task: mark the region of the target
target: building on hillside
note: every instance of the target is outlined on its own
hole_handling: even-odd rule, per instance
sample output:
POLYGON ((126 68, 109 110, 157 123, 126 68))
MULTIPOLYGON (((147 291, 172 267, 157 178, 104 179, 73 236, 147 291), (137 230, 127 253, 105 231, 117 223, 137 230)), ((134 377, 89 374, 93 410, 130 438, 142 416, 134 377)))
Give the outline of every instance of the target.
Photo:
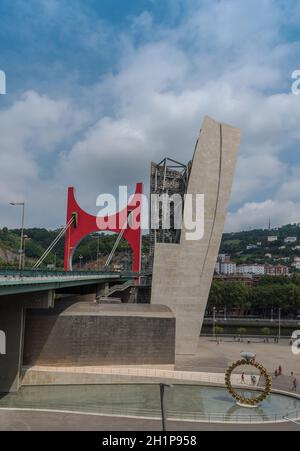
POLYGON ((272 254, 271 253, 267 253, 266 252, 265 257, 271 259, 272 258, 272 254))
POLYGON ((270 265, 266 264, 265 267, 265 273, 266 275, 275 276, 285 275, 289 275, 289 269, 287 266, 283 265, 270 265))
POLYGON ((215 265, 215 273, 218 274, 235 274, 236 272, 236 263, 232 262, 230 258, 230 255, 224 254, 219 254, 218 257, 217 261, 215 265))
POLYGON ((240 274, 245 274, 264 275, 265 273, 265 266, 261 264, 243 264, 237 266, 237 273, 240 274))
POLYGON ((232 260, 231 259, 230 255, 226 254, 219 254, 218 257, 218 262, 223 263, 228 263, 232 260))
POLYGON ((288 237, 284 239, 284 241, 287 245, 289 243, 293 243, 297 242, 297 237, 288 237))
POLYGON ((237 272, 236 267, 237 267, 236 263, 232 262, 225 262, 220 264, 220 273, 223 274, 234 274, 237 272))
POLYGON ((268 236, 267 239, 268 242, 276 242, 278 240, 278 236, 268 236))
POLYGON ((279 260, 285 262, 289 262, 290 258, 288 257, 282 257, 277 260, 279 260))
POLYGON ((253 250, 258 248, 258 245, 250 244, 248 246, 247 244, 246 250, 253 250))
POLYGON ((300 270, 300 257, 296 257, 295 256, 294 261, 292 264, 292 268, 293 266, 296 270, 300 270))

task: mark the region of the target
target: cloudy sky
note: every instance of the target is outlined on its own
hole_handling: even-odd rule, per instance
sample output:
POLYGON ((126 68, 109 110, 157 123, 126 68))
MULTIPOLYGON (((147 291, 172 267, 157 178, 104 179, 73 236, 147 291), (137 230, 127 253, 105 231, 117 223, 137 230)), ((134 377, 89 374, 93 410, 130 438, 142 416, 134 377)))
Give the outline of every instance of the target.
POLYGON ((300 221, 300 97, 291 93, 292 72, 300 67, 300 1, 290 0, 0 0, 0 69, 7 73, 7 96, 0 96, 0 226, 18 227, 20 220, 20 211, 6 205, 11 201, 27 200, 27 226, 60 227, 65 221, 66 190, 68 185, 76 185, 78 201, 90 212, 96 212, 95 199, 100 192, 116 192, 116 186, 128 184, 132 189, 135 182, 142 180, 148 190, 149 166, 151 160, 158 161, 167 155, 184 162, 190 159, 203 117, 207 114, 242 128, 242 142, 226 230, 231 231, 266 226, 270 216, 273 225, 300 221))

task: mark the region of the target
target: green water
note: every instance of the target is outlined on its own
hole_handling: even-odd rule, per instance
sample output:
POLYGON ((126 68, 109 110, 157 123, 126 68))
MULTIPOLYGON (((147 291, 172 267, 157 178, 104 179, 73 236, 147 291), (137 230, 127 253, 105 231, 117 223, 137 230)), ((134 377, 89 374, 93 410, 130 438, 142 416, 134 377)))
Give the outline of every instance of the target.
MULTIPOLYGON (((42 386, 22 387, 19 392, 0 396, 0 407, 79 411, 84 412, 123 415, 146 416, 160 417, 160 393, 158 385, 131 385, 101 385, 67 386, 42 386)), ((266 421, 273 420, 275 416, 279 419, 286 415, 287 413, 298 409, 300 414, 300 400, 277 394, 273 394, 256 409, 247 409, 237 406, 225 389, 216 387, 208 387, 192 385, 177 385, 172 388, 166 388, 165 403, 169 417, 192 418, 208 418, 217 414, 228 420, 240 421, 244 417, 249 416, 266 421)))

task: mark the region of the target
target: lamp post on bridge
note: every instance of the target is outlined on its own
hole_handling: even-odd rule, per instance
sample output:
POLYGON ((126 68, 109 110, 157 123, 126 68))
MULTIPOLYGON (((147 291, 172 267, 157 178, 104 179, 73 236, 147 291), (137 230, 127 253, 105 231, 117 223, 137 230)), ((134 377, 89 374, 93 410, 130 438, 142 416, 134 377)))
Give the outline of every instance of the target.
POLYGON ((26 253, 26 241, 30 241, 31 237, 30 239, 27 235, 24 235, 23 238, 23 252, 22 269, 26 268, 25 267, 25 263, 26 253))
POLYGON ((20 242, 19 257, 19 269, 21 272, 23 265, 23 253, 24 235, 24 228, 25 210, 25 202, 11 202, 10 205, 15 206, 21 206, 22 208, 22 213, 21 232, 20 242))

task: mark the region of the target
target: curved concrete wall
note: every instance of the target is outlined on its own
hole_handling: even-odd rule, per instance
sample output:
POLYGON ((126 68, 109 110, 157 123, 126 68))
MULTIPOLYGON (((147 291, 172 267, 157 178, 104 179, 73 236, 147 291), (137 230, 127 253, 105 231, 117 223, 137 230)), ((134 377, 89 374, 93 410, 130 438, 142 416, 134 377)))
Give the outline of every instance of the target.
POLYGON ((221 240, 231 191, 240 139, 240 133, 239 129, 217 122, 207 116, 204 121, 194 155, 187 194, 204 194, 204 235, 202 239, 195 241, 187 241, 187 231, 183 227, 180 244, 156 244, 155 249, 153 275, 151 303, 156 304, 166 305, 172 309, 176 318, 176 354, 191 354, 195 353, 207 303, 208 297, 221 240))

